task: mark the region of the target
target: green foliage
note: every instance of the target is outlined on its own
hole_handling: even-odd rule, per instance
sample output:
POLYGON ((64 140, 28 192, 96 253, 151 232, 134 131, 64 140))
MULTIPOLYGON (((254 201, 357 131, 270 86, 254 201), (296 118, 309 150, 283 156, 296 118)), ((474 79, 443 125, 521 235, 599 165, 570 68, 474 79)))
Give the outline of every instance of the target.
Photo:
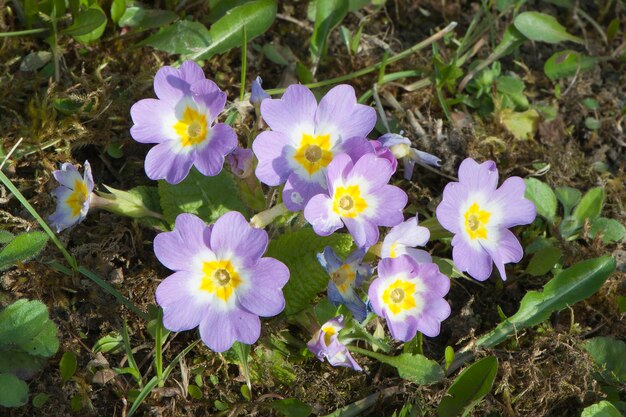
POLYGON ((615 260, 609 255, 580 262, 563 271, 545 285, 543 291, 530 291, 522 298, 519 310, 513 315, 498 325, 494 330, 483 336, 476 342, 477 346, 488 348, 494 347, 512 335, 524 329, 538 324, 548 319, 552 313, 568 307, 594 294, 599 289, 616 267, 615 260))
POLYGON ((602 241, 605 243, 617 242, 623 239, 626 234, 626 229, 618 220, 600 217, 592 221, 590 230, 589 231, 589 237, 594 238, 597 236, 601 236, 602 241))
POLYGON ((191 213, 197 215, 205 221, 211 223, 218 219, 221 215, 229 211, 239 211, 245 214, 246 208, 240 197, 239 193, 233 178, 228 172, 222 171, 219 175, 212 177, 202 175, 194 168, 182 182, 175 185, 160 180, 158 184, 158 191, 164 216, 169 223, 173 224, 177 215, 184 213, 191 213))
POLYGON ((23 233, 13 238, 8 232, 3 233, 0 245, 4 241, 9 241, 6 245, 0 252, 0 271, 5 270, 19 262, 25 262, 37 256, 44 248, 48 240, 46 233, 37 231, 23 233))
POLYGON ((584 42, 581 38, 569 34, 563 26, 552 16, 538 12, 531 11, 522 13, 515 17, 514 22, 516 29, 529 39, 549 43, 558 43, 566 41, 570 41, 581 44, 584 42))
POLYGON ((63 382, 70 380, 75 373, 77 369, 77 357, 73 352, 69 351, 63 354, 61 359, 59 363, 59 369, 61 377, 63 382))
POLYGON ((138 44, 138 46, 148 45, 158 50, 173 54, 189 55, 208 46, 211 42, 211 37, 208 29, 201 23, 191 21, 181 20, 163 28, 158 32, 147 38, 138 44))
POLYGON ((30 378, 43 367, 47 358, 55 354, 58 349, 59 343, 56 335, 57 331, 56 325, 49 319, 47 307, 39 301, 31 301, 24 299, 12 303, 0 312, 0 405, 7 407, 15 407, 25 404, 28 399, 28 386, 18 378, 30 378))
MULTIPOLYGON (((107 21, 106 16, 100 6, 94 4, 85 12, 87 12, 92 10, 100 14, 100 18, 100 24, 92 28, 84 34, 80 35, 73 35, 73 38, 77 41, 83 44, 88 44, 93 42, 101 37, 104 33, 106 27, 107 21), (105 19, 101 19, 103 17, 105 19)), ((94 25, 99 21, 90 17, 89 19, 94 21, 89 22, 94 25)))
POLYGON ((319 236, 310 228, 304 228, 293 232, 288 232, 270 242, 266 256, 275 258, 286 264, 290 272, 290 278, 283 290, 286 302, 285 313, 289 315, 294 314, 308 306, 315 296, 320 292, 326 289, 329 277, 317 260, 317 254, 322 252, 326 246, 332 247, 339 256, 345 258, 348 254, 353 241, 348 234, 335 233, 326 237, 319 236))
POLYGON ((600 366, 609 379, 616 379, 622 383, 626 383, 626 353, 626 342, 610 337, 595 337, 584 342, 583 347, 593 358, 596 363, 600 366))
POLYGON ((539 180, 534 178, 526 178, 525 180, 526 186, 525 197, 530 200, 535 204, 537 210, 537 214, 543 217, 550 222, 554 222, 557 208, 557 198, 550 186, 539 180))
POLYGON ((316 0, 315 7, 315 15, 314 30, 310 42, 310 51, 316 63, 320 58, 325 52, 327 43, 327 39, 330 33, 346 16, 349 10, 349 4, 348 0, 316 0))
POLYGON ((382 363, 395 367, 402 378, 414 383, 424 385, 429 385, 443 380, 444 376, 444 371, 436 361, 431 360, 420 354, 402 353, 396 356, 390 356, 352 346, 349 346, 350 350, 370 357, 375 359, 382 363))
POLYGON ((285 417, 308 417, 312 412, 312 407, 294 398, 288 398, 286 399, 278 400, 271 402, 271 407, 285 417))
POLYGON ((437 409, 437 413, 439 417, 454 417, 460 415, 467 416, 471 411, 490 391, 493 385, 498 369, 498 363, 497 358, 492 356, 481 359, 464 370, 455 380, 448 390, 447 394, 442 400, 437 409))
POLYGON ((580 417, 622 417, 622 413, 611 403, 603 400, 598 403, 585 408, 582 413, 580 417))
POLYGON ((565 216, 568 216, 573 208, 580 202, 582 195, 580 191, 572 187, 558 187, 554 190, 557 198, 564 208, 564 212, 565 216))
POLYGON ((74 17, 72 25, 69 26, 61 31, 62 34, 74 37, 81 42, 85 40, 94 40, 102 36, 107 20, 106 15, 99 6, 95 5, 83 11, 79 11, 74 17))
POLYGON ((138 32, 156 28, 161 28, 173 22, 178 19, 178 15, 176 13, 166 10, 150 9, 146 9, 136 6, 125 8, 125 10, 118 22, 119 27, 128 27, 138 32))
POLYGON ((233 8, 224 16, 214 23, 211 27, 209 32, 211 41, 210 45, 193 54, 193 59, 207 59, 214 55, 226 52, 233 48, 242 46, 243 40, 244 27, 248 42, 264 33, 271 25, 274 21, 276 16, 277 6, 276 0, 255 0, 233 8))
POLYGON ((28 385, 23 381, 12 374, 4 373, 0 373, 0 406, 5 407, 19 407, 26 404, 28 400, 28 385))
POLYGON ((533 137, 537 130, 540 117, 538 113, 534 108, 523 112, 516 112, 510 109, 505 109, 499 113, 500 121, 506 128, 516 139, 525 140, 533 137))
POLYGON ((123 348, 123 340, 122 336, 118 333, 112 333, 101 338, 96 342, 92 349, 94 353, 102 352, 103 353, 115 353, 123 348))
POLYGON ((554 53, 544 64, 544 73, 553 81, 563 78, 574 76, 578 73, 582 73, 591 70, 599 61, 599 59, 594 57, 590 57, 572 50, 565 50, 554 53))
POLYGON ((573 217, 582 225, 587 218, 591 221, 600 216, 604 202, 604 189, 601 187, 596 187, 587 191, 576 208, 573 213, 573 217))
POLYGON ((562 255, 561 251, 557 248, 551 245, 542 248, 535 253, 531 259, 526 270, 527 273, 534 276, 541 276, 547 274, 559 261, 562 255))

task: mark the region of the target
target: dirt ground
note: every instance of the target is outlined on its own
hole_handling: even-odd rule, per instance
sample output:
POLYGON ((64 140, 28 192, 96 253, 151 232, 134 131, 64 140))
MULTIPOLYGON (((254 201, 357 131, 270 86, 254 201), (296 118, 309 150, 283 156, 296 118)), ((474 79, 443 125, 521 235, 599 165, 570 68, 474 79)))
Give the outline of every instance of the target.
MULTIPOLYGON (((130 48, 140 37, 123 37, 110 25, 102 39, 89 48, 62 37, 61 81, 57 83, 37 72, 20 71, 20 62, 27 53, 47 49, 43 40, 31 35, 0 40, 0 141, 6 151, 23 139, 6 173, 44 218, 54 211, 55 202, 50 193, 57 185, 50 173, 62 162, 91 163, 95 182, 124 190, 139 185, 156 185, 144 176, 143 161, 148 148, 130 138, 130 105, 142 98, 152 97, 152 78, 160 66, 174 62, 174 58, 148 48, 130 48), (57 103, 64 98, 79 103, 79 110, 65 115, 57 103), (112 158, 106 149, 112 143, 122 146, 123 158, 112 158)), ((555 120, 541 120, 533 139, 517 140, 493 117, 483 117, 463 105, 455 106, 452 120, 447 120, 432 86, 409 92, 402 88, 417 79, 399 81, 382 86, 380 93, 386 113, 422 149, 437 155, 444 161, 442 173, 453 176, 463 157, 497 160, 501 176, 536 174, 538 162, 551 167, 541 179, 553 186, 569 185, 583 191, 602 184, 607 192, 603 215, 626 224, 626 145, 623 131, 626 100, 626 74, 624 61, 608 60, 573 80, 562 81, 564 93, 556 100, 553 83, 543 74, 543 62, 558 48, 554 45, 526 42, 518 53, 501 59, 503 71, 513 71, 524 78, 530 103, 548 102, 559 106, 555 120), (597 130, 586 129, 584 122, 591 112, 580 103, 589 96, 599 101, 597 130)), ((128 325, 137 360, 147 372, 154 343, 141 320, 88 280, 54 271, 48 264, 64 260, 51 243, 39 259, 2 273, 0 280, 0 307, 20 298, 40 299, 49 307, 52 320, 58 325, 61 348, 45 369, 29 383, 31 394, 45 392, 51 397, 41 409, 30 405, 0 413, 12 416, 125 416, 132 390, 137 388, 131 377, 117 375, 102 385, 93 376, 105 360, 112 367, 124 367, 124 352, 94 356, 91 349, 97 340, 128 325), (67 350, 78 356, 78 370, 72 381, 62 382, 58 369, 59 358, 67 350), (70 410, 73 397, 83 404, 79 412, 70 410)), ((399 378, 394 369, 357 354, 357 359, 369 372, 358 373, 314 360, 286 360, 301 357, 293 345, 277 356, 263 343, 253 347, 253 401, 247 401, 239 390, 244 382, 239 367, 230 359, 199 346, 184 360, 188 379, 200 374, 202 399, 180 396, 185 377, 177 367, 165 386, 147 398, 138 415, 163 416, 218 415, 215 399, 231 405, 222 415, 274 415, 268 404, 276 398, 296 398, 312 406, 319 416, 378 392, 382 397, 366 415, 389 416, 409 401, 429 416, 454 378, 429 386, 416 386, 399 378)), ((618 269, 596 295, 555 316, 539 327, 519 334, 515 343, 506 343, 488 353, 498 356, 500 365, 494 389, 472 414, 479 416, 574 416, 604 396, 593 377, 593 362, 580 346, 582 340, 595 336, 626 338, 626 324, 615 299, 626 294, 626 254, 623 242, 609 245, 585 236, 561 246, 565 265, 607 253, 618 257, 618 269)), ((151 243, 157 231, 135 220, 96 210, 81 224, 58 235, 80 264, 94 271, 144 310, 153 303, 156 286, 170 273, 155 259, 151 243)), ((349 73, 381 60, 384 45, 395 53, 410 47, 453 20, 459 23, 454 33, 460 39, 479 7, 471 2, 389 0, 383 9, 368 7, 348 16, 343 24, 355 31, 361 18, 368 16, 360 53, 349 57, 336 32, 331 36, 328 56, 316 72, 317 81, 349 73)), ((448 296, 453 311, 437 338, 425 338, 424 354, 440 361, 447 345, 459 348, 500 322, 496 306, 511 316, 528 290, 540 288, 549 278, 526 275, 527 258, 510 270, 510 280, 503 285, 495 277, 484 283, 455 280, 448 296)), ((249 44, 248 83, 259 74, 268 88, 284 86, 296 80, 294 68, 274 64, 255 48, 271 42, 289 47, 297 57, 306 63, 312 24, 307 19, 305 2, 279 2, 279 17, 269 31, 249 44)), ((411 206, 432 213, 449 178, 419 167, 410 182, 397 175, 393 181, 409 193, 411 206)), ((584 36, 587 53, 607 57, 620 45, 606 43, 586 21, 576 21, 549 3, 530 2, 527 8, 555 15, 571 32, 584 36)), ((207 60, 202 68, 234 100, 239 91, 240 50, 207 60)), ((36 221, 0 186, 0 227, 15 233, 38 228, 36 221)), ((282 333, 306 343, 309 337, 304 330, 280 317, 264 321, 263 334, 282 333)), ((387 72, 421 68, 427 76, 432 70, 432 54, 429 48, 391 65, 387 72)), ((165 346, 166 363, 196 338, 194 331, 179 334, 165 346)), ((485 58, 491 50, 490 35, 498 38, 512 17, 498 19, 473 59, 485 58)), ((244 144, 255 120, 251 109, 234 126, 244 144)), ((375 72, 351 81, 359 95, 371 88, 379 74, 375 72)), ((591 1, 579 5, 605 28, 614 15, 601 16, 591 1)), ((20 29, 13 17, 0 8, 0 31, 20 29)), ((453 44, 438 43, 442 55, 451 55, 453 44)), ((445 245, 430 242, 427 249, 441 253, 445 245)), ((200 5, 188 12, 198 18, 206 12, 200 5)))

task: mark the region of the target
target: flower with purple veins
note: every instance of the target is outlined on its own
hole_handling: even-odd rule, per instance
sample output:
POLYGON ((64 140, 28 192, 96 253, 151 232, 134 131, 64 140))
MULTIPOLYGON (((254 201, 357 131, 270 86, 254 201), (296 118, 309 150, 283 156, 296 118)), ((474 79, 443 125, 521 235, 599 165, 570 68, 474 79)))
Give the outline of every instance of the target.
POLYGON ((285 301, 282 290, 289 278, 289 271, 283 263, 273 258, 262 257, 268 245, 268 235, 264 230, 252 228, 239 212, 227 212, 209 227, 197 216, 184 213, 177 216, 174 231, 157 234, 154 240, 155 255, 163 265, 175 272, 159 284, 156 293, 156 301, 163 309, 163 326, 172 331, 188 330, 199 326, 201 338, 208 347, 217 352, 222 352, 230 348, 235 341, 251 345, 258 340, 260 333, 260 316, 267 317, 277 315, 284 309, 285 301))
POLYGON ((212 176, 218 175, 223 166, 225 156, 237 146, 237 137, 232 128, 224 123, 214 123, 218 115, 223 111, 226 100, 226 96, 213 81, 206 79, 201 68, 192 61, 185 61, 179 69, 168 66, 161 68, 157 73, 154 80, 154 89, 158 99, 142 99, 131 107, 131 115, 134 124, 130 131, 132 138, 141 143, 157 143, 146 155, 145 168, 147 176, 154 180, 163 179, 172 184, 180 183, 187 175, 193 164, 203 175, 212 176))
POLYGON ((84 167, 84 174, 82 178, 77 170, 71 163, 65 163, 61 165, 61 169, 52 172, 53 176, 61 185, 51 192, 57 199, 57 204, 55 212, 48 217, 57 233, 73 225, 81 222, 87 215, 93 195, 94 182, 89 162, 85 160, 84 167))
POLYGON ((366 318, 367 314, 366 305, 356 292, 356 289, 363 283, 364 279, 370 276, 372 272, 372 268, 365 264, 360 264, 366 252, 362 249, 354 251, 343 262, 337 255, 331 247, 326 247, 323 252, 317 255, 318 260, 322 266, 330 276, 327 292, 328 297, 331 303, 336 306, 343 304, 352 312, 354 318, 360 322, 366 318))
POLYGON ((248 177, 252 174, 253 166, 253 161, 254 155, 251 149, 236 147, 233 151, 226 156, 226 161, 229 163, 231 172, 236 176, 243 179, 248 177))
POLYGON ((346 346, 338 340, 338 333, 344 328, 343 321, 343 316, 340 315, 326 322, 307 344, 308 349, 322 362, 326 358, 332 366, 340 366, 352 368, 353 370, 362 371, 362 369, 351 355, 346 346))
POLYGON ((417 215, 393 227, 388 234, 384 238, 381 250, 381 258, 395 258, 403 255, 407 255, 411 257, 419 263, 428 263, 432 262, 432 258, 429 253, 423 250, 415 249, 418 246, 424 246, 428 241, 430 237, 430 232, 427 228, 418 225, 417 215))
POLYGON ((506 280, 505 263, 518 263, 523 258, 523 249, 514 234, 508 229, 514 226, 532 223, 536 216, 536 209, 533 203, 524 197, 525 183, 521 177, 510 177, 498 188, 498 173, 495 162, 489 161, 479 164, 471 158, 466 158, 459 167, 459 181, 447 184, 443 193, 443 199, 436 209, 436 216, 442 226, 454 234, 452 242, 454 263, 459 270, 466 271, 474 278, 481 281, 486 280, 491 274, 494 262, 503 280, 506 280))
POLYGON ((390 258, 382 259, 378 265, 378 277, 371 284, 368 291, 371 305, 374 312, 385 319, 393 338, 405 342, 412 340, 418 331, 429 337, 436 337, 440 332, 440 325, 442 321, 449 317, 451 311, 449 305, 443 297, 448 293, 450 286, 450 280, 444 275, 440 273, 437 265, 432 263, 419 264, 409 256, 404 255, 397 258, 390 258))
POLYGON ((419 163, 436 167, 441 167, 441 160, 437 157, 431 154, 413 148, 411 141, 407 138, 394 133, 387 133, 376 140, 384 147, 389 148, 396 158, 402 159, 404 171, 404 178, 410 180, 412 177, 415 164, 419 163))
POLYGON ((371 152, 362 156, 355 164, 347 154, 337 155, 329 165, 326 174, 328 186, 328 194, 319 194, 314 196, 305 207, 304 216, 318 235, 327 236, 345 225, 359 248, 372 246, 378 241, 379 235, 378 226, 392 227, 403 221, 403 210, 408 200, 406 193, 399 188, 388 184, 393 171, 392 167, 388 160, 378 157, 371 152))
POLYGON ((326 192, 328 187, 325 174, 327 167, 338 153, 347 153, 355 160, 365 153, 372 152, 372 147, 365 137, 374 127, 376 120, 375 109, 357 103, 354 89, 348 85, 340 85, 333 88, 323 97, 318 105, 314 95, 308 88, 302 85, 291 85, 287 89, 281 99, 267 99, 262 101, 261 106, 262 117, 272 130, 260 133, 255 140, 252 147, 259 162, 256 169, 256 176, 265 184, 275 186, 286 183, 283 192, 283 202, 290 211, 301 211, 313 196, 326 192))

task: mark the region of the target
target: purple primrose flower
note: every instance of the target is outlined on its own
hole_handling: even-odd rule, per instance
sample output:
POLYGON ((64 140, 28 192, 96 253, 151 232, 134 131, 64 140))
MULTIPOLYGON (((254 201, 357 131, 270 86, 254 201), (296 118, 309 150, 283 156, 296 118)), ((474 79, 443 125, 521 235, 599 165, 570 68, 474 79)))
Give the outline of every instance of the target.
POLYGON ((258 75, 255 80, 253 80, 251 88, 251 92, 250 101, 253 105, 258 105, 264 100, 272 97, 266 93, 262 87, 262 78, 258 75))
POLYGON ((378 277, 371 283, 368 293, 373 311, 385 319, 393 338, 405 342, 412 340, 418 331, 429 337, 436 337, 440 332, 440 323, 450 315, 450 307, 443 297, 448 293, 450 286, 450 280, 444 275, 440 273, 437 265, 432 263, 419 264, 410 257, 405 255, 397 258, 387 258, 380 261, 378 267, 378 277))
POLYGON ((272 130, 260 133, 254 141, 252 148, 259 161, 256 170, 256 174, 260 181, 271 186, 276 186, 286 182, 283 192, 283 202, 290 211, 301 211, 314 195, 326 192, 327 188, 325 173, 328 166, 335 156, 340 153, 347 153, 355 160, 365 153, 372 152, 372 147, 364 137, 375 127, 376 114, 374 109, 364 105, 357 104, 354 89, 348 85, 340 85, 333 88, 323 97, 318 105, 314 95, 307 87, 300 85, 290 85, 281 99, 267 99, 262 101, 261 106, 262 117, 272 130))
POLYGON ((338 340, 339 331, 344 328, 343 321, 343 316, 340 315, 326 322, 307 344, 308 349, 322 362, 325 357, 332 366, 340 366, 352 368, 353 370, 362 371, 362 369, 353 358, 345 345, 338 340))
POLYGON ((53 227, 59 232, 73 225, 81 222, 86 216, 88 212, 93 194, 94 184, 90 165, 88 161, 84 162, 84 175, 82 178, 78 171, 72 164, 66 163, 62 164, 60 170, 56 170, 52 172, 53 176, 61 185, 51 192, 57 199, 57 204, 55 212, 48 217, 53 227))
POLYGON ((376 140, 384 147, 390 149, 397 159, 402 159, 404 171, 404 178, 408 180, 412 178, 414 167, 417 162, 435 167, 441 167, 441 160, 437 157, 431 154, 413 148, 410 139, 394 133, 387 133, 376 140))
POLYGON ((252 228, 239 212, 228 212, 219 218, 212 226, 208 226, 199 218, 191 214, 181 214, 177 217, 173 231, 158 234, 154 240, 155 255, 163 265, 175 272, 159 284, 156 293, 157 303, 164 309, 163 326, 172 331, 188 330, 199 326, 201 338, 210 349, 219 352, 229 349, 235 341, 250 344, 256 342, 260 334, 260 316, 267 317, 277 315, 284 309, 285 303, 282 288, 289 279, 289 272, 286 266, 278 260, 262 256, 267 248, 268 236, 264 230, 252 228))
POLYGON ((343 303, 352 313, 354 318, 361 322, 367 317, 367 310, 365 304, 355 291, 363 282, 363 280, 371 275, 372 269, 368 265, 360 264, 366 252, 361 249, 355 251, 348 256, 344 262, 340 259, 331 247, 325 247, 324 252, 317 255, 318 260, 322 266, 330 276, 327 292, 328 297, 331 303, 336 306, 343 303))
POLYGON ((226 156, 226 161, 229 163, 231 172, 236 176, 240 178, 245 178, 249 177, 252 173, 254 161, 254 155, 251 149, 236 147, 233 151, 226 156))
POLYGON ((134 124, 130 132, 135 140, 142 143, 157 143, 146 155, 145 168, 147 176, 153 180, 164 179, 171 184, 177 184, 185 178, 193 165, 204 175, 215 176, 222 170, 225 156, 237 146, 237 136, 230 126, 222 123, 213 124, 223 109, 226 101, 226 96, 213 81, 206 79, 201 68, 192 61, 185 61, 179 69, 168 66, 161 68, 157 73, 154 80, 154 89, 158 99, 142 99, 131 107, 131 115, 134 124))
POLYGON ((327 236, 345 225, 353 237, 358 248, 373 246, 378 240, 379 234, 378 226, 392 227, 402 222, 403 218, 402 211, 408 200, 406 193, 399 188, 388 184, 393 171, 391 164, 385 158, 378 158, 373 152, 362 156, 355 164, 347 154, 337 155, 329 165, 326 174, 328 186, 328 194, 318 194, 311 199, 304 210, 304 216, 318 235, 327 236))
POLYGON ((384 238, 381 250, 381 258, 395 258, 404 255, 408 255, 419 263, 431 263, 432 259, 429 253, 423 250, 414 249, 417 246, 424 246, 428 241, 430 237, 430 231, 425 227, 419 226, 417 216, 415 216, 393 227, 388 234, 384 238))
POLYGON ((519 177, 510 177, 497 189, 498 173, 495 162, 489 161, 479 164, 471 158, 466 158, 459 167, 459 181, 447 184, 443 193, 443 199, 436 209, 436 215, 440 224, 455 235, 452 241, 454 263, 459 270, 466 271, 474 278, 481 281, 486 280, 491 274, 494 262, 503 280, 506 280, 505 263, 519 262, 523 255, 523 249, 515 236, 508 228, 518 225, 530 224, 536 217, 536 209, 533 203, 524 197, 526 183, 519 177))

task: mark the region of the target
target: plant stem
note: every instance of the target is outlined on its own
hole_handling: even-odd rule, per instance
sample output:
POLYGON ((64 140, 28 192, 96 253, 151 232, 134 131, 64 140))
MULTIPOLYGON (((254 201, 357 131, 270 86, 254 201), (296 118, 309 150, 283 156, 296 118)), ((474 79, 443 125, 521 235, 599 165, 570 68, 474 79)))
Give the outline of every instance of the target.
POLYGON ((41 33, 45 32, 49 29, 45 28, 38 28, 36 29, 31 29, 19 31, 0 33, 0 38, 7 37, 12 37, 25 35, 29 35, 41 33))
POLYGON ((159 309, 157 320, 157 324, 155 342, 155 365, 157 376, 159 383, 158 382, 159 387, 163 387, 165 382, 163 378, 163 366, 162 349, 163 323, 162 325, 163 314, 161 309, 159 309))

